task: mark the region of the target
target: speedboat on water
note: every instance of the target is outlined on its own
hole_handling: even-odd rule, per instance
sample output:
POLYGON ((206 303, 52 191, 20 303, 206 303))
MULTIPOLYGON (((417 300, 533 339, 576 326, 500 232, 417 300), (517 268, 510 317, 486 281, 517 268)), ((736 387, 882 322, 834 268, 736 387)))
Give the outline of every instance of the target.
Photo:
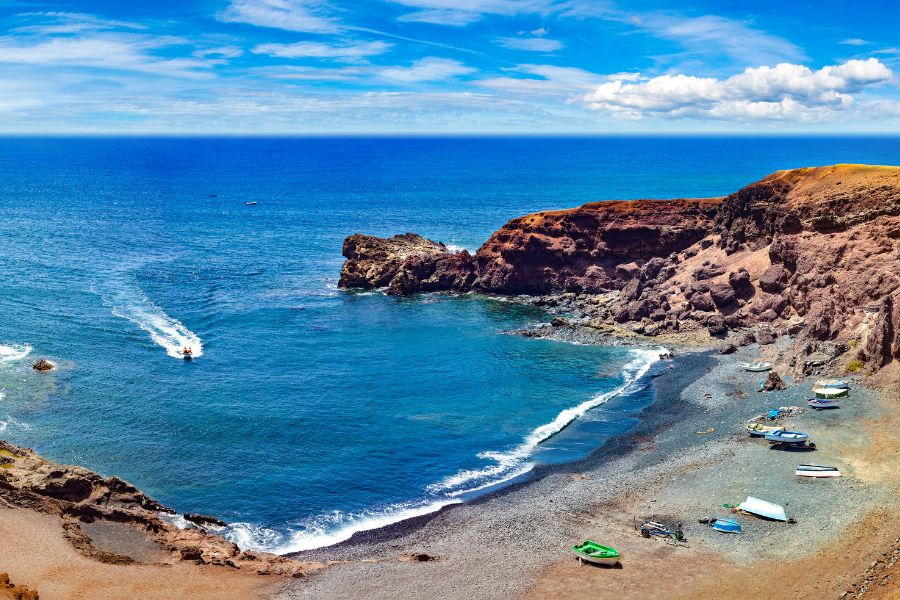
POLYGON ((182 351, 182 358, 185 360, 192 360, 193 356, 192 348, 188 347, 184 347, 182 351))
POLYGON ((248 201, 244 203, 247 206, 254 206, 258 204, 258 202, 256 201, 248 201))

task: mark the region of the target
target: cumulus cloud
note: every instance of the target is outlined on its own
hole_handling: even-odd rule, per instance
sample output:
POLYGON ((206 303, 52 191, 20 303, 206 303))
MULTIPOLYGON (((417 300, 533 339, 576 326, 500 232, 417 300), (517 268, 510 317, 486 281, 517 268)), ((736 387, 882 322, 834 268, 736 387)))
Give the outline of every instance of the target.
POLYGON ((510 49, 539 52, 553 52, 562 48, 564 46, 560 41, 541 37, 504 37, 496 39, 500 45, 510 49))
POLYGON ((381 78, 397 82, 409 83, 414 82, 447 80, 461 75, 472 74, 476 70, 456 60, 433 57, 428 57, 417 61, 407 67, 389 67, 381 69, 378 74, 381 78))
POLYGON ((252 50, 256 54, 262 54, 284 58, 307 58, 330 59, 348 61, 357 61, 370 56, 381 54, 391 49, 394 45, 384 42, 376 41, 341 44, 331 44, 316 42, 302 42, 291 44, 279 44, 275 43, 258 45, 252 50))
POLYGON ((617 79, 603 83, 582 98, 589 108, 627 118, 660 117, 666 118, 699 117, 728 120, 757 119, 799 119, 814 120, 818 117, 849 109, 854 105, 854 96, 868 86, 890 80, 893 72, 877 59, 871 58, 867 60, 853 60, 814 71, 803 65, 784 63, 771 67, 764 66, 746 69, 741 73, 726 79, 688 76, 683 74, 658 76, 635 82, 617 79))
POLYGON ((230 4, 219 16, 220 21, 244 23, 262 27, 276 28, 293 31, 316 33, 325 33, 334 32, 340 29, 340 23, 329 15, 328 5, 320 0, 231 0, 230 4))

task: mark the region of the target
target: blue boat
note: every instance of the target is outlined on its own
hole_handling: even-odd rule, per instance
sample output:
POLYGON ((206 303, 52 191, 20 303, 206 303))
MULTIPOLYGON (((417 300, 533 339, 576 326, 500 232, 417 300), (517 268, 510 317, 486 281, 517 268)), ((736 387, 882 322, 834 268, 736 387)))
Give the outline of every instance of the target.
POLYGON ((765 439, 773 444, 796 445, 803 445, 808 441, 809 437, 807 433, 788 431, 770 431, 765 434, 765 439))
POLYGON ((713 524, 713 528, 718 531, 725 533, 742 533, 742 527, 736 520, 727 518, 725 519, 716 519, 713 524))

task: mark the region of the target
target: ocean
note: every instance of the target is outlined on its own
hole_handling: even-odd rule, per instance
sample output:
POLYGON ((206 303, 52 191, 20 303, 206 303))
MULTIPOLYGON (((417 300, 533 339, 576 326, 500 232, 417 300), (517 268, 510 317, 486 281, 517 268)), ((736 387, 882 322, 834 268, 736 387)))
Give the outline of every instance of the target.
POLYGON ((359 531, 425 513, 526 476, 534 465, 580 459, 635 425, 653 399, 647 378, 657 367, 654 349, 582 346, 505 334, 513 329, 548 320, 540 310, 496 297, 433 295, 406 298, 337 290, 343 238, 355 232, 389 236, 409 230, 472 252, 506 220, 534 211, 569 207, 602 199, 725 195, 778 169, 846 162, 900 164, 900 139, 883 137, 407 138, 4 138, 0 147, 0 437, 33 448, 50 459, 120 476, 176 511, 212 514, 232 523, 223 533, 243 547, 288 553, 338 542, 359 531), (29 367, 40 356, 56 362, 58 370, 38 374, 29 367), (196 359, 188 363, 177 356, 182 346, 192 346, 196 359))

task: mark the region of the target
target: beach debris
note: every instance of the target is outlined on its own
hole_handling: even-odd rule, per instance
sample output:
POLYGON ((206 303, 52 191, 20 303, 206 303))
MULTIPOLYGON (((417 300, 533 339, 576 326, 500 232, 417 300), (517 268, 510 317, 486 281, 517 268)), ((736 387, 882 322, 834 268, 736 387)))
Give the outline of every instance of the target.
POLYGON ((735 508, 747 513, 766 518, 779 521, 788 521, 784 508, 779 505, 750 496, 735 508))
POLYGON ((787 385, 781 377, 775 371, 770 371, 767 378, 761 387, 759 391, 769 392, 770 391, 778 391, 786 389, 787 385))
POLYGON ((621 556, 618 550, 611 547, 605 546, 591 540, 586 540, 580 544, 576 544, 571 547, 581 565, 586 562, 601 565, 612 566, 619 562, 621 556))
POLYGON ((816 478, 828 478, 841 477, 842 475, 837 467, 823 465, 805 464, 801 464, 796 468, 795 475, 798 476, 816 478))
POLYGON ((715 428, 711 427, 706 430, 702 431, 697 431, 696 433, 700 435, 704 435, 709 434, 715 432, 715 428))
POLYGON ((785 417, 791 417, 799 415, 806 411, 802 407, 796 406, 783 406, 776 409, 771 409, 766 413, 758 415, 748 420, 747 423, 759 423, 778 420, 785 417))
POLYGON ((49 361, 45 359, 40 359, 32 365, 32 368, 37 371, 48 371, 54 369, 54 364, 49 361))
POLYGON ((641 536, 645 538, 658 537, 672 539, 676 544, 679 542, 685 542, 688 540, 684 537, 682 522, 668 524, 653 520, 644 520, 638 528, 636 519, 635 522, 635 528, 639 530, 641 536))

